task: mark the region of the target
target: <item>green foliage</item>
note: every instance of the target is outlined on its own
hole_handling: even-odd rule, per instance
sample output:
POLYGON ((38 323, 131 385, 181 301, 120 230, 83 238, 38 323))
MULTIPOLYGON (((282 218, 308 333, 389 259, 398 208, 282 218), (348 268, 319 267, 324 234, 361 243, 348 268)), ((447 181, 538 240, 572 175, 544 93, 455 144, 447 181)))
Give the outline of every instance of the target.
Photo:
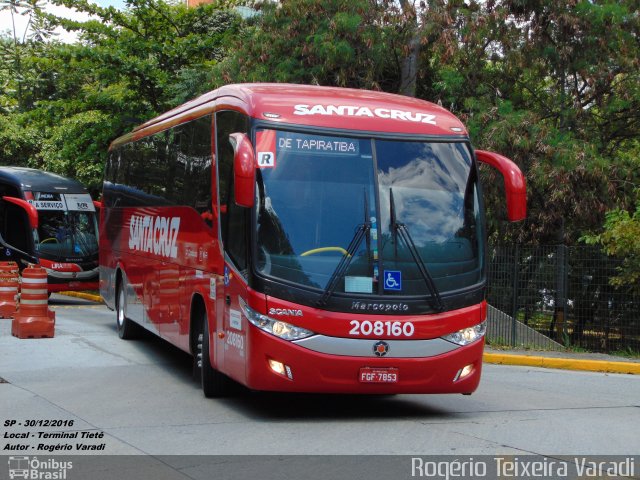
POLYGON ((321 2, 314 0, 288 0, 277 3, 267 1, 259 5, 260 14, 249 28, 245 29, 232 46, 233 54, 216 69, 216 85, 232 82, 279 82, 300 83, 394 91, 399 81, 398 58, 402 44, 403 31, 388 21, 386 8, 371 0, 332 0, 321 2))
POLYGON ((58 173, 78 180, 90 189, 101 189, 101 180, 106 153, 104 146, 110 142, 115 120, 113 116, 95 110, 82 112, 66 118, 52 131, 50 136, 43 142, 41 168, 58 173))
POLYGON ((86 22, 77 22, 45 15, 34 0, 0 0, 0 5, 12 4, 18 13, 25 11, 34 18, 24 36, 0 37, 0 154, 1 164, 33 166, 76 178, 93 188, 100 186, 104 162, 110 141, 151 117, 203 92, 207 85, 203 74, 224 57, 227 37, 236 31, 240 21, 229 2, 220 2, 193 9, 159 0, 129 0, 125 11, 100 7, 86 0, 61 0, 56 3, 93 15, 94 19, 86 22), (57 25, 78 33, 81 41, 74 44, 61 44, 45 34, 57 25))
POLYGON ((41 141, 41 137, 35 129, 23 126, 15 122, 14 118, 6 115, 0 114, 0 165, 30 166, 29 160, 34 158, 39 150, 41 141))
POLYGON ((502 181, 491 171, 483 172, 491 220, 490 232, 495 241, 519 241, 539 243, 575 243, 584 231, 597 229, 602 224, 606 210, 627 204, 640 180, 640 170, 633 158, 634 140, 640 136, 640 46, 637 41, 640 23, 634 0, 577 0, 570 2, 524 2, 517 0, 454 2, 431 0, 424 16, 424 41, 431 47, 423 50, 422 63, 431 76, 424 78, 419 89, 421 97, 439 100, 467 123, 476 147, 497 151, 513 159, 527 175, 529 219, 521 225, 509 225, 496 221, 503 207, 502 181))
POLYGON ((89 67, 87 74, 97 81, 97 88, 120 82, 138 98, 137 111, 158 113, 176 105, 172 103, 178 89, 183 96, 191 97, 201 92, 195 85, 181 82, 187 71, 209 68, 224 57, 224 45, 226 38, 234 32, 239 21, 237 15, 227 8, 227 4, 207 4, 191 10, 182 4, 173 5, 160 0, 128 0, 126 12, 121 12, 113 8, 101 8, 85 0, 57 0, 65 5, 90 13, 100 19, 86 22, 80 22, 58 19, 59 23, 67 29, 79 32, 83 45, 73 53, 73 60, 80 66, 89 67), (188 85, 195 90, 183 92, 188 85))
POLYGON ((622 265, 618 270, 619 274, 611 279, 611 284, 617 286, 628 286, 636 292, 640 294, 640 188, 637 192, 636 209, 632 214, 626 210, 618 208, 606 213, 603 233, 593 235, 587 235, 582 238, 586 243, 601 245, 609 256, 615 256, 623 259, 622 265))
POLYGON ((39 60, 43 53, 43 43, 52 37, 54 25, 42 14, 42 0, 0 0, 0 11, 10 12, 13 28, 8 37, 0 37, 0 83, 3 87, 0 91, 0 111, 4 112, 16 109, 25 110, 33 107, 33 102, 46 80, 48 73, 39 60), (16 19, 19 16, 28 18, 27 25, 23 32, 19 32, 16 28, 16 19))

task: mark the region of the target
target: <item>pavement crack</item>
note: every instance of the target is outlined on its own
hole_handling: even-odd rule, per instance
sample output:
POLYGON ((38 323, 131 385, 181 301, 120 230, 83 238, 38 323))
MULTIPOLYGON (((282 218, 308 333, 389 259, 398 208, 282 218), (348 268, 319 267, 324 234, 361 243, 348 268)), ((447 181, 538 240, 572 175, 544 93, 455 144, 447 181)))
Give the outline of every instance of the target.
POLYGON ((596 406, 574 407, 552 408, 509 409, 487 410, 462 411, 456 412, 449 412, 452 414, 462 414, 495 413, 509 413, 532 412, 551 412, 556 411, 560 412, 567 411, 600 410, 611 410, 633 408, 640 408, 640 406, 634 405, 615 405, 611 406, 596 406))
POLYGON ((499 443, 489 439, 480 436, 454 430, 453 429, 453 433, 469 438, 483 442, 486 442, 503 448, 507 448, 522 452, 527 455, 538 455, 543 456, 540 453, 532 450, 525 449, 511 445, 499 443))
MULTIPOLYGON (((200 477, 195 477, 190 475, 175 467, 158 456, 152 455, 149 456, 172 470, 173 471, 183 476, 183 477, 195 480, 196 479, 200 477)), ((185 468, 184 466, 181 468, 185 468)))
POLYGON ((82 337, 73 335, 75 336, 71 341, 77 344, 84 344, 95 350, 100 352, 114 357, 127 362, 127 363, 131 363, 138 364, 137 362, 134 362, 130 359, 124 356, 117 354, 102 347, 82 337))
POLYGON ((211 422, 183 423, 177 424, 148 425, 115 426, 107 426, 103 427, 103 430, 126 430, 146 428, 150 429, 159 428, 193 427, 204 426, 211 425, 209 426, 225 425, 229 425, 241 423, 248 423, 242 419, 238 419, 238 420, 211 422))

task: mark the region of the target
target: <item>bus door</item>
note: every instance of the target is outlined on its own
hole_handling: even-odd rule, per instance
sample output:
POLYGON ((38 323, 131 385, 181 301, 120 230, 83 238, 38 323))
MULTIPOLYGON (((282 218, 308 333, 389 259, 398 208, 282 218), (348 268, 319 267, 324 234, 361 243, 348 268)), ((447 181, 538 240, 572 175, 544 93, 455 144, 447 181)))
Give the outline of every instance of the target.
MULTIPOLYGON (((251 214, 246 201, 236 199, 236 185, 245 178, 238 174, 238 167, 243 172, 253 173, 253 183, 255 183, 255 161, 247 152, 253 151, 247 135, 249 122, 246 115, 233 111, 217 112, 215 119, 218 172, 217 192, 219 204, 219 215, 220 235, 224 252, 223 307, 219 313, 218 338, 222 337, 222 345, 217 344, 223 361, 218 357, 218 367, 227 375, 241 382, 246 379, 247 337, 248 322, 242 313, 241 301, 247 301, 248 242, 249 229, 251 214)), ((252 183, 249 179, 244 183, 252 183)))
POLYGON ((246 302, 248 288, 245 279, 229 264, 225 263, 223 283, 224 287, 223 336, 224 373, 239 381, 245 381, 246 347, 246 335, 248 324, 242 313, 241 302, 246 302))

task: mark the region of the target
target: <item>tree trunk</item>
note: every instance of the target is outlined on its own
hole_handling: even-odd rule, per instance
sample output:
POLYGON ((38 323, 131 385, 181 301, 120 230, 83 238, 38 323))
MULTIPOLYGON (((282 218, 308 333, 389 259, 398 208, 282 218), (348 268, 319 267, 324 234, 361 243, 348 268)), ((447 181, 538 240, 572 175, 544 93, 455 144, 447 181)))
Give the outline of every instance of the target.
POLYGON ((408 51, 406 56, 403 60, 401 70, 401 76, 399 92, 400 94, 412 97, 416 96, 418 58, 420 49, 420 34, 418 26, 416 7, 410 1, 406 0, 400 0, 401 6, 406 18, 407 26, 411 34, 408 44, 408 51))

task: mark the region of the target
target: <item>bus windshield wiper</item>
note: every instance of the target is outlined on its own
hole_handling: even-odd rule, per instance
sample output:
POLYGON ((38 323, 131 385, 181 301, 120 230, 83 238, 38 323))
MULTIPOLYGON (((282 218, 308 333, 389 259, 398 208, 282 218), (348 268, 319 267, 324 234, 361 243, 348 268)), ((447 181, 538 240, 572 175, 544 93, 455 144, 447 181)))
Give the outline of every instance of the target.
MULTIPOLYGON (((367 248, 369 249, 369 233, 371 228, 371 224, 368 217, 368 201, 366 189, 364 191, 364 222, 357 227, 353 237, 346 251, 331 276, 321 298, 317 303, 318 308, 325 305, 335 289, 340 279, 346 272, 357 249, 363 238, 367 238, 367 248)), ((368 256, 370 251, 367 251, 368 256)))
POLYGON ((433 305, 436 310, 440 312, 444 311, 445 307, 436 285, 424 262, 421 257, 405 224, 397 221, 396 216, 394 199, 392 190, 390 187, 390 221, 392 233, 396 239, 394 243, 397 249, 397 237, 399 236, 406 245, 430 293, 433 301, 433 305))

